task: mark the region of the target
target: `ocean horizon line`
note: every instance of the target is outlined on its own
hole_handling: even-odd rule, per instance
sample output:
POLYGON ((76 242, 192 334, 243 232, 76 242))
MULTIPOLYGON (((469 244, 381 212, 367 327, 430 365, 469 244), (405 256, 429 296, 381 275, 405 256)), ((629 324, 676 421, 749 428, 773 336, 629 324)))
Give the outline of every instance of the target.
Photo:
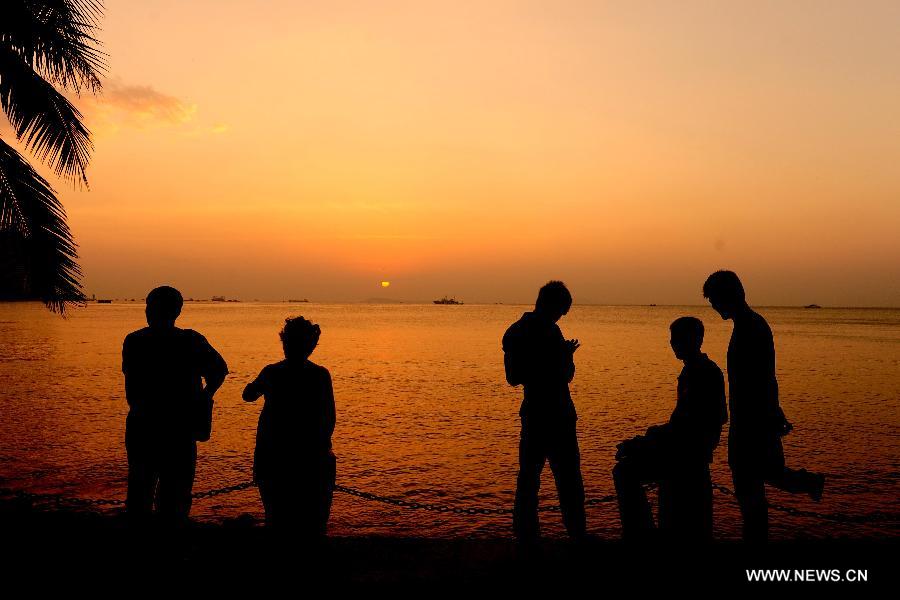
MULTIPOLYGON (((275 305, 282 304, 352 305, 409 306, 441 306, 433 300, 406 299, 318 300, 305 299, 301 300, 259 299, 245 300, 237 297, 224 300, 215 300, 211 298, 186 298, 185 302, 196 304, 232 305, 239 304, 275 305)), ((780 304, 755 304, 754 308, 763 309, 847 310, 900 310, 900 305, 890 306, 856 305, 780 304)), ((581 302, 576 301, 572 307, 649 308, 706 308, 710 305, 704 303, 689 304, 685 303, 627 303, 581 302)), ((509 302, 480 300, 478 301, 461 301, 456 306, 533 306, 533 301, 515 301, 509 302)), ((106 298, 88 299, 84 305, 114 303, 127 304, 144 303, 144 298, 125 298, 114 297, 106 298)), ((44 306, 40 300, 28 299, 0 299, 0 304, 32 304, 44 306)))

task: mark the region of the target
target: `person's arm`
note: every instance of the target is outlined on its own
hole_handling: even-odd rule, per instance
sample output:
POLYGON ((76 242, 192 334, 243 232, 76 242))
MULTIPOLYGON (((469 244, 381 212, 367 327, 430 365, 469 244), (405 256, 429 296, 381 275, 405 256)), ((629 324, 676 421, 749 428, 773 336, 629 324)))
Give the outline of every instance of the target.
POLYGON ((676 406, 666 423, 653 425, 649 426, 645 432, 644 437, 652 441, 657 442, 666 441, 676 434, 684 407, 680 406, 681 399, 679 398, 676 403, 676 406))
POLYGON ((721 371, 717 368, 711 371, 704 387, 704 398, 703 411, 704 417, 702 434, 704 446, 703 450, 711 457, 716 448, 720 443, 722 428, 728 420, 725 391, 724 377, 721 371))
POLYGON ((563 375, 567 383, 571 383, 574 378, 576 370, 574 360, 574 354, 580 346, 580 342, 576 339, 564 341, 564 354, 563 375))
POLYGON ((517 386, 524 383, 524 379, 522 365, 523 359, 520 348, 521 343, 513 332, 513 328, 510 328, 503 337, 502 343, 502 347, 504 354, 504 366, 506 379, 509 385, 513 386, 517 386))
POLYGON ((507 351, 504 354, 504 363, 506 379, 509 385, 514 386, 521 385, 523 381, 518 368, 519 361, 516 357, 513 352, 507 351))
POLYGON ((755 369, 753 376, 755 384, 757 400, 759 404, 759 418, 763 427, 772 432, 783 435, 789 430, 785 416, 779 404, 779 395, 777 379, 775 369, 775 358, 774 337, 767 325, 761 333, 758 341, 757 354, 758 358, 754 365, 755 369))
POLYGON ((718 423, 720 430, 728 421, 728 414, 726 394, 725 388, 724 375, 718 368, 715 374, 713 392, 715 400, 715 404, 718 414, 718 423))
POLYGON ((226 367, 215 371, 206 377, 205 378, 205 384, 204 391, 212 398, 224 382, 226 376, 228 372, 226 367))
POLYGON ((200 338, 202 373, 205 385, 203 390, 211 401, 216 393, 223 383, 228 373, 227 365, 222 357, 209 343, 201 334, 200 338))
POLYGON ((570 383, 574 378, 575 373, 574 354, 581 345, 577 339, 568 340, 564 339, 561 331, 557 325, 554 325, 556 331, 556 335, 560 349, 560 374, 562 378, 566 383, 570 383))
POLYGON ((131 363, 132 349, 131 336, 127 336, 123 342, 122 355, 122 371, 124 375, 125 383, 126 400, 129 406, 133 407, 137 401, 135 385, 134 379, 131 373, 131 363))
POLYGON ((325 380, 323 386, 325 418, 324 428, 328 438, 329 440, 333 434, 336 424, 336 410, 334 396, 332 379, 329 372, 326 369, 324 374, 325 380))
POLYGON ((669 422, 659 428, 657 433, 658 439, 663 439, 673 450, 681 452, 689 451, 705 443, 706 435, 708 429, 707 422, 710 412, 709 396, 711 381, 708 376, 712 373, 699 368, 686 367, 678 377, 677 390, 677 401, 669 422))
POLYGON ((734 348, 734 352, 729 354, 728 373, 730 386, 729 391, 732 407, 737 413, 743 429, 749 435, 757 436, 770 434, 773 401, 777 395, 773 399, 774 367, 774 346, 771 334, 762 318, 740 324, 736 323, 733 339, 737 338, 734 348))
POLYGON ((265 380, 266 368, 257 376, 257 378, 246 385, 242 394, 242 399, 246 402, 254 402, 265 393, 265 386, 264 382, 265 380))

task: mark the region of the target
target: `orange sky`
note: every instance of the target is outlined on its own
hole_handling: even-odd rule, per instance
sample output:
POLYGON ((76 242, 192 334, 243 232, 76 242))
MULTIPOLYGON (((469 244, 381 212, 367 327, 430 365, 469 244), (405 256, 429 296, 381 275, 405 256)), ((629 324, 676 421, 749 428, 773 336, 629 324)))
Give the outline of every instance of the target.
POLYGON ((428 299, 450 293, 469 301, 531 301, 536 287, 551 277, 568 281, 578 301, 605 303, 700 303, 703 277, 714 268, 733 268, 743 275, 753 303, 900 306, 900 2, 320 2, 211 0, 171 1, 108 0, 103 37, 111 68, 103 99, 80 101, 96 138, 88 193, 57 180, 81 249, 87 292, 106 297, 140 297, 155 284, 172 283, 194 298, 220 294, 250 299, 354 300, 377 297, 428 299))

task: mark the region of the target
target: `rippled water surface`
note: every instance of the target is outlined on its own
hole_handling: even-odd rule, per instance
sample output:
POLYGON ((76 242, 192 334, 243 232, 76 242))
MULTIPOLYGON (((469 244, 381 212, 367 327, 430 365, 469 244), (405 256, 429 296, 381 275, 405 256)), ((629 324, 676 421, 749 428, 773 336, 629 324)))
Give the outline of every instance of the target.
MULTIPOLYGON (((491 507, 511 506, 516 472, 519 391, 504 384, 500 339, 506 327, 528 307, 499 305, 364 305, 187 303, 178 325, 200 330, 225 357, 232 373, 217 396, 212 441, 201 445, 195 491, 247 480, 260 405, 241 402, 241 388, 266 364, 280 359, 279 328, 285 316, 301 314, 321 324, 323 334, 313 359, 332 371, 339 419, 334 438, 339 484, 422 502, 491 507)), ((0 486, 92 497, 125 497, 126 462, 123 443, 126 409, 120 363, 122 337, 143 325, 142 303, 115 303, 78 309, 65 321, 34 304, 0 304, 0 486)), ((789 465, 825 471, 829 477, 826 497, 820 505, 773 489, 772 502, 821 512, 855 514, 898 511, 900 446, 900 310, 762 308, 775 333, 782 404, 796 430, 784 441, 789 465)), ((576 307, 560 323, 565 335, 582 340, 573 387, 588 498, 611 494, 615 443, 667 418, 675 400, 675 380, 681 366, 668 349, 668 324, 679 315, 694 314, 707 325, 705 351, 723 367, 730 326, 705 307, 576 307)), ((508 516, 456 516, 398 509, 337 494, 330 529, 337 535, 506 536, 511 532, 508 516)), ((897 535, 887 526, 843 525, 773 512, 772 537, 897 535)), ((246 513, 262 516, 257 494, 253 489, 195 502, 193 516, 213 521, 246 513)), ((588 508, 589 528, 602 536, 618 536, 619 521, 614 503, 588 508)), ((734 539, 740 523, 731 498, 716 494, 716 535, 734 539)), ((730 486, 724 442, 715 455, 714 481, 730 486)), ((558 513, 542 513, 544 533, 562 535, 558 513)), ((542 503, 556 503, 549 468, 543 478, 542 503)))

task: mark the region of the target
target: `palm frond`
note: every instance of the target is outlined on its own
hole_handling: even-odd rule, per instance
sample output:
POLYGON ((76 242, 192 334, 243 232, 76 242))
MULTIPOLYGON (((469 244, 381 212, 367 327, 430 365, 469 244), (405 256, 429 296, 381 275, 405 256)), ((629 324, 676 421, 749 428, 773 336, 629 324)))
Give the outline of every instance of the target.
POLYGON ((97 94, 101 88, 100 76, 106 71, 106 54, 100 50, 101 43, 95 36, 103 9, 102 3, 94 0, 7 0, 8 5, 4 7, 4 17, 0 24, 0 45, 5 45, 14 50, 44 78, 63 88, 72 90, 79 94, 83 88, 97 94))
MULTIPOLYGON (((64 314, 69 307, 85 302, 81 284, 81 271, 77 261, 77 247, 67 224, 65 211, 50 184, 36 172, 16 150, 0 139, 0 232, 7 246, 14 245, 17 251, 5 253, 25 263, 17 266, 22 275, 21 290, 0 290, 0 297, 10 297, 18 293, 26 297, 40 299, 52 310, 64 314)), ((0 281, 9 281, 5 276, 0 281)))
POLYGON ((46 81, 11 48, 0 46, 0 105, 14 128, 17 138, 38 158, 49 165, 59 176, 72 180, 78 180, 87 187, 86 170, 92 148, 89 131, 83 123, 80 111, 51 84, 46 81))

